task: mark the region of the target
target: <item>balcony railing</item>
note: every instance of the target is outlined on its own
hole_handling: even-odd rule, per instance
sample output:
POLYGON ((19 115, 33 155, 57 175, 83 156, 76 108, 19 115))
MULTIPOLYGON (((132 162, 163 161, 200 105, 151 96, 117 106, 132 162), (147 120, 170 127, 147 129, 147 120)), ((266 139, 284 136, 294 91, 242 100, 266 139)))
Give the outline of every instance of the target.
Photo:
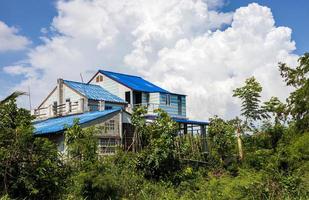
POLYGON ((66 102, 65 104, 55 105, 52 104, 46 107, 42 107, 34 110, 34 115, 38 120, 50 118, 59 116, 63 116, 71 114, 83 113, 84 111, 84 104, 83 100, 79 100, 81 101, 71 102, 66 102))
POLYGON ((187 117, 181 113, 181 114, 178 112, 179 110, 178 106, 172 105, 167 105, 163 107, 162 104, 160 107, 160 104, 148 103, 141 103, 139 104, 134 104, 133 107, 130 105, 126 108, 128 112, 132 113, 133 112, 133 108, 139 106, 144 106, 147 110, 147 114, 150 115, 156 115, 156 113, 154 111, 159 108, 163 109, 164 110, 173 117, 183 118, 187 117))

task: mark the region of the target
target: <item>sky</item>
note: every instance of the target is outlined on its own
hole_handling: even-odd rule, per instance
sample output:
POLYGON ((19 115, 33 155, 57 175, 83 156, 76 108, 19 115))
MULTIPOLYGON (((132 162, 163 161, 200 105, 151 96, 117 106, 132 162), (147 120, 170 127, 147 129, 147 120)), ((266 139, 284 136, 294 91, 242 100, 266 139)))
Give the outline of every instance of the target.
MULTIPOLYGON (((296 65, 297 57, 308 51, 309 43, 307 37, 309 33, 309 1, 305 0, 284 1, 280 0, 176 0, 117 0, 113 1, 91 0, 60 1, 42 0, 0 0, 0 98, 15 90, 26 90, 30 87, 33 106, 37 106, 54 86, 58 77, 80 81, 80 72, 87 80, 97 69, 104 69, 139 75, 173 92, 183 93, 187 94, 187 110, 189 117, 196 119, 207 119, 215 114, 228 119, 239 114, 239 101, 232 97, 232 90, 242 84, 247 77, 255 76, 264 88, 262 96, 265 100, 273 96, 277 96, 284 100, 291 89, 284 86, 277 69, 277 62, 285 62, 292 66, 296 65)), ((29 103, 27 98, 23 98, 18 102, 22 106, 28 107, 29 103)))

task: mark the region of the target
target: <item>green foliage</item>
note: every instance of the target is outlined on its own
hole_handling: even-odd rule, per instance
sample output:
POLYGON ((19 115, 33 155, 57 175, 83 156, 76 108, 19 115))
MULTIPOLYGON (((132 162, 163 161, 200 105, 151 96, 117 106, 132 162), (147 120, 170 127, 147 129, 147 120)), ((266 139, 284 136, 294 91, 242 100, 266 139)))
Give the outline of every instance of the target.
POLYGON ((236 145, 235 128, 230 123, 226 122, 223 119, 216 117, 210 119, 210 125, 208 129, 208 135, 209 139, 208 144, 209 142, 209 147, 210 155, 220 162, 220 164, 225 167, 231 164, 235 159, 236 149, 236 145))
POLYGON ((305 53, 304 55, 300 57, 298 61, 299 65, 294 69, 287 66, 286 64, 282 63, 279 64, 279 68, 282 76, 286 82, 287 86, 292 86, 296 89, 290 95, 288 99, 288 106, 290 113, 295 121, 296 121, 296 125, 299 131, 304 132, 309 131, 309 74, 308 76, 309 68, 309 53, 305 53))
POLYGON ((180 136, 176 134, 176 124, 163 110, 157 110, 158 118, 151 123, 147 123, 144 117, 146 110, 142 107, 137 107, 132 116, 132 122, 135 127, 134 137, 136 142, 136 153, 117 151, 117 155, 102 157, 98 156, 97 141, 98 128, 85 129, 80 127, 77 120, 65 133, 66 154, 63 160, 59 158, 55 144, 46 139, 32 137, 33 130, 30 113, 24 109, 17 108, 15 99, 19 94, 14 94, 0 102, 0 195, 0 199, 138 199, 275 199, 309 199, 309 143, 308 120, 308 67, 309 53, 299 58, 299 66, 294 69, 281 64, 280 70, 288 85, 295 87, 288 100, 287 105, 281 102, 274 96, 261 107, 259 98, 262 89, 258 82, 253 78, 248 79, 245 86, 234 90, 234 95, 242 99, 242 114, 248 123, 244 123, 237 117, 229 122, 217 117, 211 118, 207 133, 208 148, 209 152, 203 155, 193 147, 200 148, 199 139, 197 135, 180 136), (242 161, 237 160, 239 141, 243 142, 246 155, 242 161), (245 135, 248 126, 260 119, 266 119, 254 130, 245 135), (286 124, 286 118, 292 116, 292 123, 286 124), (268 118, 268 114, 272 114, 275 122, 268 118), (196 159, 204 165, 196 165, 196 159))
POLYGON ((140 154, 137 160, 137 168, 144 173, 145 177, 158 180, 159 179, 168 177, 173 174, 178 170, 180 166, 175 144, 176 132, 176 123, 169 117, 167 113, 161 110, 156 110, 158 116, 155 121, 150 124, 148 129, 149 131, 149 144, 145 148, 140 154))
POLYGON ((288 115, 288 112, 287 105, 283 103, 276 97, 271 97, 271 99, 269 101, 265 102, 264 103, 263 109, 267 112, 272 114, 275 120, 275 123, 278 124, 281 122, 283 123, 285 122, 288 115))
POLYGON ((78 120, 76 120, 71 128, 67 129, 65 132, 65 142, 67 149, 66 149, 70 164, 74 166, 77 170, 81 170, 86 168, 90 168, 92 164, 96 162, 98 159, 98 145, 97 138, 94 136, 96 135, 98 130, 94 127, 83 129, 78 125, 78 120))
POLYGON ((8 102, 13 100, 13 101, 20 96, 25 95, 27 94, 24 92, 18 91, 16 91, 14 92, 8 96, 4 99, 0 101, 0 106, 1 106, 8 102))
POLYGON ((57 198, 64 187, 64 179, 66 176, 66 169, 62 164, 61 160, 59 159, 56 146, 47 139, 39 138, 33 138, 32 133, 33 129, 31 125, 31 117, 29 111, 17 107, 13 96, 0 105, 0 178, 1 179, 0 186, 1 189, 0 194, 7 194, 7 197, 16 198, 21 198, 40 199, 48 196, 51 198, 57 198))
POLYGON ((133 151, 139 151, 144 147, 148 145, 149 141, 148 142, 149 137, 148 130, 146 123, 145 115, 147 112, 146 108, 143 106, 135 106, 133 112, 131 119, 133 127, 134 126, 133 145, 133 151))
POLYGON ((259 82, 257 82, 255 78, 251 77, 246 80, 244 86, 236 89, 232 92, 234 92, 233 97, 238 97, 242 100, 241 111, 242 111, 241 115, 242 115, 246 118, 246 122, 247 122, 251 125, 252 125, 252 121, 259 120, 263 119, 268 117, 264 110, 260 108, 260 94, 262 90, 262 88, 259 82))

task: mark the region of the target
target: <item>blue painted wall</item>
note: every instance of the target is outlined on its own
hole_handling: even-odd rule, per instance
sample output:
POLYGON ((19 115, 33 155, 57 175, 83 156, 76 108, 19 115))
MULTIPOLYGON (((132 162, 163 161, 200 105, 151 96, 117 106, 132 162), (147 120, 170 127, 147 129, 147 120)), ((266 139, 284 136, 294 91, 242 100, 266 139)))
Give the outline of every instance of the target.
POLYGON ((167 94, 160 93, 160 105, 159 107, 164 110, 168 113, 173 117, 186 117, 186 96, 178 95, 174 94, 167 94), (166 100, 168 97, 168 95, 170 96, 170 102, 171 103, 167 104, 166 100), (179 107, 180 105, 180 109, 179 107))

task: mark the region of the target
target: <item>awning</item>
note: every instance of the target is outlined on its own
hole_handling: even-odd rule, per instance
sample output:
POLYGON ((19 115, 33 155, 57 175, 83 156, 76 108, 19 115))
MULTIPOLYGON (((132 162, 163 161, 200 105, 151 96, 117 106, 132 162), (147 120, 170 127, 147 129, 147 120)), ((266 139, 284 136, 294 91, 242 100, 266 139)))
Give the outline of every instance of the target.
POLYGON ((34 134, 36 136, 48 134, 55 133, 62 131, 69 127, 72 127, 75 119, 79 119, 79 125, 81 125, 92 121, 97 119, 102 118, 114 113, 119 112, 121 111, 120 107, 115 109, 105 110, 101 111, 89 112, 81 114, 66 116, 54 118, 52 118, 40 121, 34 122, 33 125, 35 129, 34 134))

